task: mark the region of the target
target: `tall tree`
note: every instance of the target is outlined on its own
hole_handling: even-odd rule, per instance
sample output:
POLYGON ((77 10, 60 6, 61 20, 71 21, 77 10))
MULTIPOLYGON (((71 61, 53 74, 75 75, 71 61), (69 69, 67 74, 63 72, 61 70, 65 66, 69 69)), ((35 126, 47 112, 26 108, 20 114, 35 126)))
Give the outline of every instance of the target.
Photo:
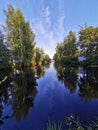
POLYGON ((63 55, 62 56, 63 51, 63 47, 62 43, 58 43, 56 47, 56 52, 54 56, 54 60, 58 62, 61 62, 62 57, 63 55))
POLYGON ((71 60, 75 58, 76 50, 77 50, 76 45, 76 36, 74 32, 70 31, 68 36, 66 36, 68 37, 64 39, 63 46, 63 55, 65 59, 70 61, 71 60))
POLYGON ((43 63, 46 65, 50 63, 51 63, 51 59, 47 53, 44 57, 44 59, 43 63))
POLYGON ((68 63, 74 61, 76 61, 77 57, 76 56, 77 46, 76 42, 77 44, 76 40, 76 36, 74 32, 70 31, 68 36, 66 37, 65 38, 63 42, 64 43, 57 44, 55 56, 54 54, 54 59, 56 62, 65 63, 63 64, 68 63))
POLYGON ((26 65, 30 64, 32 58, 34 54, 33 55, 34 45, 35 47, 34 38, 35 36, 30 27, 29 23, 25 21, 25 19, 21 11, 18 9, 15 10, 10 4, 7 11, 5 11, 6 17, 7 34, 7 40, 11 46, 12 52, 13 52, 14 60, 21 63, 21 64, 26 65))
POLYGON ((88 61, 89 59, 89 61, 93 59, 93 60, 98 58, 98 28, 94 28, 93 26, 88 26, 90 27, 83 28, 80 30, 79 35, 79 40, 81 43, 81 48, 83 52, 87 59, 88 61))
POLYGON ((36 65, 41 65, 43 63, 44 57, 44 53, 43 49, 42 49, 38 47, 36 47, 35 52, 35 59, 36 65))

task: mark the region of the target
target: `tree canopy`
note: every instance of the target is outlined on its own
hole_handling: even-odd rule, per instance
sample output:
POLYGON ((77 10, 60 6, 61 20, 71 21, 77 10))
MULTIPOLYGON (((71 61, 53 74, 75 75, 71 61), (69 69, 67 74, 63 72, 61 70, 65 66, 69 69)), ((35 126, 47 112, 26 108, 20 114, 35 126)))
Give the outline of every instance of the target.
POLYGON ((10 46, 10 51, 12 55, 11 59, 15 65, 16 64, 17 64, 21 66, 28 66, 33 65, 42 64, 44 60, 46 60, 50 62, 49 60, 49 56, 44 57, 46 56, 45 55, 43 49, 40 48, 35 46, 35 35, 32 30, 28 21, 25 20, 25 18, 20 9, 15 9, 10 5, 9 5, 7 10, 4 11, 6 16, 6 38, 7 42, 10 46))
POLYGON ((84 28, 80 30, 79 35, 79 42, 81 42, 81 48, 83 52, 83 55, 85 55, 87 59, 90 64, 94 63, 98 63, 98 59, 97 61, 98 57, 98 28, 97 27, 95 28, 91 26, 84 28))
POLYGON ((68 36, 64 39, 63 43, 61 43, 57 44, 56 48, 56 52, 54 56, 54 58, 55 62, 59 62, 64 64, 68 63, 75 64, 81 64, 81 63, 85 65, 98 64, 98 27, 88 26, 90 27, 82 27, 79 32, 79 35, 76 35, 79 36, 76 40, 76 37, 75 33, 71 31, 70 31, 68 36), (84 56, 86 60, 81 62, 77 60, 79 56, 84 56))
POLYGON ((68 63, 73 60, 76 60, 76 53, 77 49, 76 40, 76 36, 74 32, 72 31, 70 31, 68 36, 66 37, 65 38, 63 42, 64 43, 58 43, 56 48, 56 52, 54 56, 54 60, 57 61, 61 61, 59 62, 66 64, 64 63, 68 63))
POLYGON ((35 36, 30 27, 29 23, 25 21, 25 19, 21 11, 19 10, 21 9, 16 9, 16 10, 10 5, 9 4, 7 12, 6 10, 5 12, 6 16, 6 20, 7 36, 7 40, 8 42, 11 46, 12 52, 14 57, 15 63, 16 61, 21 63, 25 65, 30 64, 31 61, 33 56, 35 43, 34 42, 34 38, 35 36))

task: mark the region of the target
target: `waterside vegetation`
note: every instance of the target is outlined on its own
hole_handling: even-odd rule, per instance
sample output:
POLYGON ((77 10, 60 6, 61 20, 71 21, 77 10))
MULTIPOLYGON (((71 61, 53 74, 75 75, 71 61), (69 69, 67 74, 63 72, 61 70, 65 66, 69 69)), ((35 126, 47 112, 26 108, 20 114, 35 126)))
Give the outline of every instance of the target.
POLYGON ((71 31, 69 33, 67 37, 65 37, 63 42, 62 43, 58 43, 56 47, 56 52, 54 56, 54 60, 58 65, 58 63, 63 65, 64 66, 68 64, 68 65, 72 65, 77 66, 75 65, 89 66, 98 65, 98 27, 88 26, 90 27, 84 26, 86 27, 81 27, 81 28, 77 36, 76 36, 75 32, 71 31), (80 57, 84 58, 84 60, 79 60, 79 56, 80 57))
MULTIPOLYGON (((47 53, 46 55, 43 49, 36 46, 35 39, 35 35, 32 30, 29 23, 25 19, 20 9, 14 9, 10 4, 7 10, 4 11, 6 16, 6 26, 2 26, 4 31, 0 31, 0 71, 3 73, 0 73, 0 103, 2 104, 2 102, 7 105, 12 103, 13 112, 11 116, 15 116, 18 121, 22 118, 26 117, 28 114, 29 108, 34 106, 34 99, 37 94, 37 79, 45 75, 45 69, 48 68, 51 62, 51 59, 47 53), (11 94, 12 98, 10 100, 9 97, 11 94)), ((57 72, 57 77, 60 82, 64 83, 65 87, 67 87, 70 91, 70 93, 75 93, 78 84, 79 89, 79 93, 80 97, 86 100, 98 99, 98 92, 95 90, 98 90, 98 72, 96 68, 93 69, 92 66, 96 66, 97 68, 98 62, 98 27, 89 26, 89 27, 86 26, 81 28, 77 36, 74 31, 70 31, 69 33, 64 39, 63 43, 58 43, 56 47, 56 52, 53 58, 54 60, 54 65, 57 72), (79 66, 87 67, 87 69, 83 75, 83 77, 79 77, 79 66), (79 57, 83 57, 85 60, 79 60, 79 57)), ((68 129, 73 130, 73 126, 77 130, 84 130, 80 123, 78 119, 77 120, 71 116, 67 118, 68 129)), ((62 130, 61 124, 56 125, 55 121, 54 124, 49 123, 46 130, 62 130)), ((88 130, 93 130, 93 128, 98 128, 98 123, 93 121, 93 124, 85 128, 88 130)), ((2 117, 3 106, 1 105, 0 112, 0 117, 2 117)))
POLYGON ((52 124, 49 120, 49 122, 47 126, 47 130, 97 130, 98 128, 98 118, 95 118, 94 121, 90 120, 92 121, 88 121, 90 122, 86 125, 81 124, 80 120, 77 114, 73 114, 75 115, 71 115, 65 118, 65 127, 61 124, 63 123, 60 123, 56 124, 55 120, 52 124))
POLYGON ((38 47, 36 47, 35 39, 35 35, 32 30, 30 26, 29 22, 26 21, 20 9, 16 9, 16 10, 10 5, 9 5, 7 10, 4 11, 6 16, 6 26, 3 26, 2 25, 4 34, 1 31, 0 34, 0 65, 1 63, 0 69, 5 69, 11 67, 22 67, 31 66, 42 65, 46 65, 50 64, 51 60, 48 54, 45 54, 43 49, 38 47))

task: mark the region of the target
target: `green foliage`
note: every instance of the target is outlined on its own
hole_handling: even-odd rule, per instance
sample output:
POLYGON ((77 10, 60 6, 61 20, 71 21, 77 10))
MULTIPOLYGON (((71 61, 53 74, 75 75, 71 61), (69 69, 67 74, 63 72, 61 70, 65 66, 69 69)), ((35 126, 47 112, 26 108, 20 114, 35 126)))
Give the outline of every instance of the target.
MULTIPOLYGON (((29 23, 27 22, 26 21, 21 11, 18 9, 15 10, 10 4, 8 7, 8 10, 5 11, 6 19, 6 23, 7 39, 7 43, 10 45, 12 56, 14 63, 17 63, 24 66, 28 66, 32 64, 33 66, 36 65, 46 64, 51 62, 51 60, 48 55, 45 55, 43 50, 37 47, 35 49, 35 45, 34 40, 35 36, 33 32, 30 27, 29 23)), ((64 40, 62 43, 58 43, 56 48, 56 52, 54 56, 54 58, 55 62, 63 64, 73 64, 71 65, 77 64, 79 63, 78 60, 78 56, 81 55, 85 56, 86 58, 85 62, 80 62, 81 65, 82 64, 88 65, 89 64, 98 64, 98 29, 97 27, 95 28, 92 26, 87 27, 87 25, 84 29, 83 26, 79 32, 79 40, 77 43, 76 38, 76 34, 72 31, 70 31, 67 37, 66 36, 64 40), (82 49, 78 50, 78 47, 82 49)), ((1 51, 0 53, 2 56, 3 51, 1 51)))
POLYGON ((74 61, 76 63, 77 62, 77 58, 76 54, 77 50, 76 37, 75 33, 71 31, 70 31, 68 36, 64 39, 63 43, 57 44, 55 56, 54 54, 54 58, 55 62, 59 62, 63 64, 69 63, 73 63, 74 65, 74 61))
MULTIPOLYGON (((68 117, 66 117, 66 125, 69 127, 64 130, 98 130, 98 117, 97 117, 89 122, 89 124, 85 125, 81 124, 79 118, 76 116, 71 115, 68 117)), ((54 122, 50 123, 50 120, 47 126, 47 130, 63 130, 62 125, 61 123, 56 124, 56 122, 54 122)))
POLYGON ((62 43, 58 43, 56 47, 56 52, 54 56, 54 60, 57 62, 60 62, 62 58, 63 54, 62 56, 63 48, 63 47, 62 43))
POLYGON ((41 65, 45 65, 45 66, 50 64, 51 60, 49 56, 49 55, 44 53, 43 49, 42 49, 38 47, 36 47, 35 52, 35 62, 37 66, 41 65))
POLYGON ((50 64, 51 63, 51 59, 47 53, 44 57, 43 64, 46 65, 50 64))
POLYGON ((97 61, 98 57, 98 28, 95 28, 91 26, 90 27, 82 28, 79 33, 79 42, 81 42, 81 46, 80 44, 82 50, 82 54, 85 55, 86 59, 87 60, 89 64, 98 64, 98 59, 97 61))
POLYGON ((80 30, 79 35, 80 33, 79 38, 79 42, 80 40, 83 44, 88 45, 92 43, 93 41, 94 43, 97 35, 95 34, 98 33, 98 29, 95 28, 91 26, 90 27, 86 27, 86 28, 80 30))
POLYGON ((50 59, 48 55, 45 55, 43 50, 38 47, 35 48, 35 45, 34 40, 35 36, 30 27, 29 23, 25 21, 25 19, 21 11, 18 9, 15 10, 10 4, 7 11, 5 11, 6 17, 6 26, 7 36, 7 40, 10 45, 12 54, 13 55, 13 59, 11 60, 13 60, 15 65, 18 64, 20 66, 26 66, 33 65, 31 66, 46 64, 49 62, 50 64, 50 59))
POLYGON ((70 61, 71 60, 75 58, 76 50, 77 50, 76 45, 76 36, 74 32, 70 31, 68 36, 66 37, 68 38, 65 38, 63 43, 64 45, 63 54, 64 58, 70 61))
MULTIPOLYGON (((11 67, 10 64, 11 66, 10 61, 10 52, 7 48, 7 47, 4 42, 4 36, 0 31, 0 69, 8 68, 11 67)), ((7 44, 7 43, 6 42, 6 44, 7 44)))
POLYGON ((89 27, 87 27, 83 28, 83 26, 79 32, 79 39, 80 40, 76 41, 76 36, 74 32, 70 31, 68 36, 64 39, 63 43, 58 43, 56 48, 56 52, 54 56, 55 63, 56 62, 62 64, 73 64, 71 65, 77 64, 84 65, 88 66, 86 65, 90 65, 94 64, 92 65, 98 64, 98 29, 97 27, 95 28, 91 26, 89 27), (81 60, 79 63, 78 59, 78 56, 84 56, 86 60, 81 62, 81 60))
POLYGON ((33 56, 35 43, 34 42, 34 37, 35 37, 32 31, 28 22, 26 22, 24 17, 22 13, 19 9, 15 10, 10 4, 7 11, 5 11, 6 16, 6 20, 7 40, 8 42, 11 46, 12 52, 14 57, 15 63, 16 61, 24 65, 29 65, 33 56))
POLYGON ((35 52, 35 61, 37 66, 38 64, 41 65, 43 61, 44 57, 44 53, 43 49, 41 49, 38 47, 36 47, 35 52))

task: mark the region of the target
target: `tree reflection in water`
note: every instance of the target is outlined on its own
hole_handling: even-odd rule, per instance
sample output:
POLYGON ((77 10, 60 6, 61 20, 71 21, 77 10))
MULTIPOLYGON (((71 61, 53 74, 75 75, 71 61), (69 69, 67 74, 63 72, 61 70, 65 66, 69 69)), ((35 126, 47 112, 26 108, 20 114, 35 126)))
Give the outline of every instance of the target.
POLYGON ((78 81, 79 89, 79 95, 86 100, 88 100, 97 99, 98 97, 98 68, 86 68, 85 70, 85 74, 81 74, 83 75, 80 77, 79 83, 78 81))
POLYGON ((78 79, 77 72, 77 68, 76 67, 68 66, 64 66, 64 67, 59 64, 57 65, 55 65, 56 71, 57 69, 57 74, 58 80, 62 82, 63 84, 64 82, 65 87, 69 89, 71 93, 75 93, 76 89, 77 77, 78 79))
POLYGON ((79 66, 78 68, 69 66, 64 66, 59 64, 55 64, 55 68, 57 72, 57 74, 58 80, 62 82, 63 84, 64 82, 65 87, 69 89, 71 93, 75 93, 77 85, 79 87, 78 92, 80 97, 86 100, 90 100, 97 99, 98 97, 98 68, 82 68, 82 72, 79 68, 78 70, 79 66))
POLYGON ((37 93, 37 87, 36 89, 37 83, 36 79, 39 79, 42 75, 43 77, 45 73, 45 69, 44 66, 39 65, 41 66, 36 66, 36 67, 32 69, 33 68, 26 68, 19 70, 17 71, 19 71, 18 74, 16 74, 12 76, 13 78, 13 83, 14 83, 11 90, 12 98, 12 106, 14 113, 13 113, 17 120, 20 120, 22 118, 27 117, 29 109, 29 108, 34 106, 34 100, 37 93))
POLYGON ((38 79, 42 76, 44 76, 45 72, 45 67, 40 65, 41 66, 37 66, 34 68, 23 68, 13 69, 15 70, 9 73, 8 73, 5 71, 0 72, 0 81, 6 76, 8 77, 6 81, 0 84, 0 116, 2 120, 3 118, 2 114, 3 108, 3 104, 8 105, 12 105, 13 112, 11 116, 12 117, 13 115, 16 119, 17 120, 21 120, 19 119, 27 117, 29 110, 29 108, 34 106, 34 100, 37 93, 37 79, 38 79))
POLYGON ((30 107, 33 107, 33 103, 35 95, 37 94, 37 90, 36 88, 37 84, 36 82, 35 73, 32 69, 28 68, 26 68, 19 70, 19 72, 21 74, 17 74, 13 75, 13 81, 14 83, 11 90, 12 98, 12 106, 14 113, 14 115, 18 121, 19 120, 22 118, 26 117, 28 115, 28 111, 30 107))
POLYGON ((37 79, 38 79, 44 76, 45 72, 45 70, 44 66, 40 65, 36 66, 36 73, 37 79))

